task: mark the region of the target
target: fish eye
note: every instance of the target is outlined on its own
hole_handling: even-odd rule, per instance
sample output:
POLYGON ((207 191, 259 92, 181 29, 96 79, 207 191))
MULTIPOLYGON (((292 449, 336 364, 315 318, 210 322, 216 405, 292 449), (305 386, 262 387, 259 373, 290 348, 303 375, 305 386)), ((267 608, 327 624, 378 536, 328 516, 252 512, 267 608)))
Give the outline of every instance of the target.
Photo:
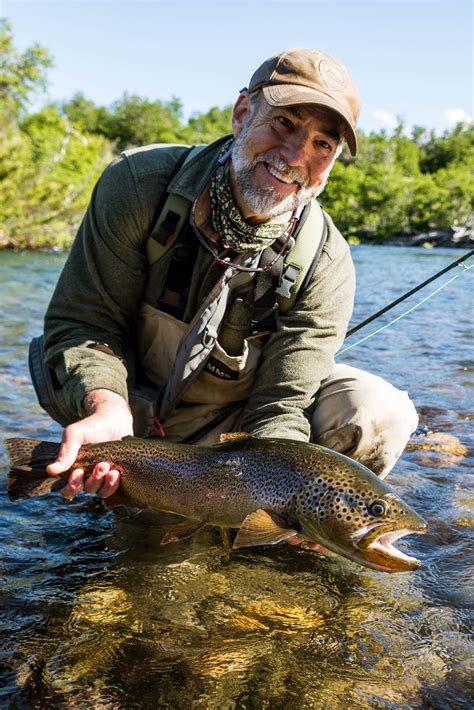
POLYGON ((369 513, 375 517, 382 517, 386 514, 388 507, 384 500, 376 500, 370 504, 369 509, 369 513))

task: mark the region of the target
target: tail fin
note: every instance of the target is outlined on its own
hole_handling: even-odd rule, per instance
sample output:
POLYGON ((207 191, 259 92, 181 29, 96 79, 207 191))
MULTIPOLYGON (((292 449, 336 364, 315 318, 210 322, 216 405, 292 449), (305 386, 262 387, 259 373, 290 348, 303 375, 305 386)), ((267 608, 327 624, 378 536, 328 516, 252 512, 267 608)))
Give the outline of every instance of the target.
POLYGON ((8 494, 10 499, 14 501, 23 500, 27 498, 46 495, 65 486, 64 476, 51 476, 46 473, 46 466, 56 460, 60 445, 56 443, 20 438, 18 439, 6 439, 5 444, 10 461, 10 470, 8 478, 8 494))

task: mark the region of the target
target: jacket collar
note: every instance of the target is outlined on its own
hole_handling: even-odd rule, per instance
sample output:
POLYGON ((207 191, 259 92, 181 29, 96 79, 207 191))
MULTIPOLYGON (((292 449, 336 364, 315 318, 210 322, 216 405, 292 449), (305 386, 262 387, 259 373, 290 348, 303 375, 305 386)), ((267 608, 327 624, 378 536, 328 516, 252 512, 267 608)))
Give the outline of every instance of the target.
POLYGON ((168 185, 168 192, 180 195, 192 202, 197 198, 204 188, 215 166, 216 161, 221 151, 222 147, 233 136, 227 135, 208 145, 198 146, 193 147, 191 155, 186 161, 168 185))

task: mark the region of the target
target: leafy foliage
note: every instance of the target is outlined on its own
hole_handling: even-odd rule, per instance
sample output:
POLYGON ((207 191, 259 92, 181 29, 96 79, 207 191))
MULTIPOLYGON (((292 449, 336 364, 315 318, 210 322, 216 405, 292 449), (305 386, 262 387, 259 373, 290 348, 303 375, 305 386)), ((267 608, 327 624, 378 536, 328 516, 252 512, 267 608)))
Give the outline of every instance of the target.
POLYGON ((45 49, 36 44, 21 54, 14 46, 11 31, 11 27, 5 19, 0 18, 0 104, 3 110, 7 109, 15 113, 25 108, 30 98, 31 94, 40 89, 44 88, 46 80, 46 69, 52 65, 51 57, 45 49))
POLYGON ((3 20, 0 25, 0 195, 0 247, 13 247, 65 246, 69 244, 86 207, 90 192, 101 171, 113 156, 110 143, 101 136, 80 132, 52 106, 35 114, 29 115, 25 111, 32 94, 45 87, 45 71, 52 63, 47 51, 37 45, 21 53, 14 47, 9 25, 3 20))
MULTIPOLYGON (((109 106, 98 106, 79 93, 63 104, 50 105, 36 113, 26 112, 32 96, 46 87, 46 73, 52 62, 47 50, 37 45, 22 52, 15 48, 10 27, 6 21, 0 21, 0 247, 36 247, 69 245, 85 210, 94 184, 103 169, 116 153, 127 148, 154 143, 207 143, 231 131, 232 106, 210 108, 208 112, 195 114, 185 121, 179 98, 164 102, 126 94, 109 106)), ((405 235, 464 224, 473 210, 474 180, 472 172, 474 161, 474 126, 460 125, 440 136, 416 125, 408 138, 401 122, 391 136, 384 131, 367 135, 359 132, 359 153, 355 160, 346 149, 334 167, 322 201, 345 236, 351 239, 382 240, 392 235, 405 235)))
POLYGON ((27 117, 12 139, 16 142, 16 157, 22 156, 0 183, 4 203, 0 213, 0 245, 20 247, 68 246, 85 210, 90 193, 103 168, 113 157, 109 142, 101 136, 79 132, 53 108, 49 107, 40 112, 27 117))
POLYGON ((383 132, 359 135, 359 152, 355 160, 344 154, 334 167, 327 187, 322 196, 322 202, 344 234, 374 240, 381 240, 393 235, 410 235, 434 229, 443 229, 464 224, 473 210, 474 180, 472 169, 474 162, 474 126, 460 125, 439 137, 416 126, 410 139, 397 130, 392 137, 383 132))

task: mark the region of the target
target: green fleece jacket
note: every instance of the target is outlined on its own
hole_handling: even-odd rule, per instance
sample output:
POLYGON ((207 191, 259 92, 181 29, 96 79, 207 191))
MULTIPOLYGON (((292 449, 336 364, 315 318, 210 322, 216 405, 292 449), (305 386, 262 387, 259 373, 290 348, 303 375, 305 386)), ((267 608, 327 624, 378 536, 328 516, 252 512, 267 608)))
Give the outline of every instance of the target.
MULTIPOLYGON (((45 357, 61 384, 68 405, 78 418, 83 417, 82 400, 87 393, 96 388, 109 389, 127 398, 127 374, 124 351, 134 317, 143 300, 152 303, 162 288, 169 261, 166 255, 149 270, 145 250, 147 238, 153 226, 156 209, 166 189, 191 200, 195 199, 206 183, 226 137, 208 146, 182 167, 168 186, 168 180, 185 147, 156 145, 127 151, 109 165, 95 186, 90 203, 59 280, 45 317, 45 357), (97 343, 106 343, 116 356, 90 347, 97 343)), ((244 413, 242 429, 261 437, 277 436, 308 441, 310 434, 309 415, 321 382, 332 370, 335 353, 342 343, 352 310, 355 285, 354 269, 348 245, 327 214, 328 236, 312 279, 289 312, 278 315, 276 331, 265 342, 253 392, 244 413)), ((217 272, 210 256, 201 247, 194 270, 186 312, 189 319, 200 303, 217 272)))

